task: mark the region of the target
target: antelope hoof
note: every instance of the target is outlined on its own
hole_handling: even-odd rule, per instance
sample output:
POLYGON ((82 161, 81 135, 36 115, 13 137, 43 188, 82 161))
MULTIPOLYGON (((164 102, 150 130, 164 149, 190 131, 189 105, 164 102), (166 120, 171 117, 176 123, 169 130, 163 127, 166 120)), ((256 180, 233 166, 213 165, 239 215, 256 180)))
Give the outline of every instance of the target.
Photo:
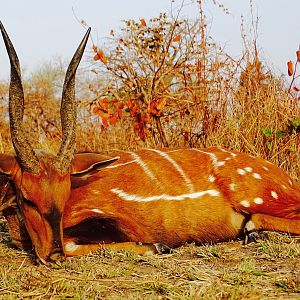
POLYGON ((60 253, 53 253, 55 254, 51 254, 50 257, 50 261, 53 262, 62 262, 66 260, 65 256, 60 253))
POLYGON ((252 220, 250 220, 245 224, 244 231, 244 236, 245 234, 244 243, 242 244, 246 245, 255 242, 257 242, 257 240, 259 236, 257 232, 257 229, 255 225, 252 220))
POLYGON ((155 247, 158 255, 159 254, 169 254, 173 253, 173 250, 171 248, 164 244, 160 243, 155 243, 153 244, 155 247))

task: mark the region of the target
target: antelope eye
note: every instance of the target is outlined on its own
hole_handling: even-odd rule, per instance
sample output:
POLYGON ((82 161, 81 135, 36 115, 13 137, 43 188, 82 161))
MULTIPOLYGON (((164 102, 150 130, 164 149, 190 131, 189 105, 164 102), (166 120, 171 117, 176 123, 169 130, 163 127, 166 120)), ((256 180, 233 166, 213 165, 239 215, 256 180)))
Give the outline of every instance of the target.
POLYGON ((23 203, 27 206, 28 206, 34 209, 37 209, 37 206, 31 201, 27 199, 23 199, 23 203))

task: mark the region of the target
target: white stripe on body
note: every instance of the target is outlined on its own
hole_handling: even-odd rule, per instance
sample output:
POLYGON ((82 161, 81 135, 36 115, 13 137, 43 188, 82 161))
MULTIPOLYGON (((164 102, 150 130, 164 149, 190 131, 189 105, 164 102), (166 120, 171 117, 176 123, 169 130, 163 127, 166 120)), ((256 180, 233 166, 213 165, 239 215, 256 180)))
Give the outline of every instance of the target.
POLYGON ((198 149, 194 148, 189 149, 195 151, 196 151, 207 155, 211 157, 209 158, 211 158, 214 169, 217 170, 218 168, 218 160, 216 155, 212 153, 198 149))
POLYGON ((151 171, 148 167, 146 163, 142 160, 140 156, 134 152, 127 152, 134 158, 134 162, 138 164, 144 171, 145 173, 151 180, 155 182, 156 186, 160 188, 161 190, 161 186, 160 182, 151 171))
POLYGON ((224 149, 219 146, 215 147, 220 151, 224 153, 230 153, 228 151, 224 149))
POLYGON ((224 149, 218 146, 217 149, 222 152, 225 153, 229 154, 233 157, 238 156, 236 154, 230 151, 224 149))
POLYGON ((186 150, 189 148, 185 149, 176 149, 165 151, 165 153, 172 153, 180 151, 186 150))
POLYGON ((159 150, 153 149, 147 149, 148 151, 152 151, 159 154, 159 155, 163 157, 171 163, 180 174, 184 180, 187 185, 188 188, 191 194, 192 193, 194 192, 194 187, 191 181, 188 176, 184 173, 183 169, 177 164, 175 160, 174 160, 166 153, 159 150))
POLYGON ((219 191, 215 190, 207 190, 196 192, 185 194, 181 194, 176 196, 164 194, 157 195, 146 197, 141 196, 133 194, 129 194, 124 191, 117 188, 114 188, 110 190, 110 191, 126 201, 145 202, 157 201, 161 200, 172 201, 180 201, 188 199, 195 199, 200 198, 207 195, 212 197, 216 197, 220 195, 219 191))

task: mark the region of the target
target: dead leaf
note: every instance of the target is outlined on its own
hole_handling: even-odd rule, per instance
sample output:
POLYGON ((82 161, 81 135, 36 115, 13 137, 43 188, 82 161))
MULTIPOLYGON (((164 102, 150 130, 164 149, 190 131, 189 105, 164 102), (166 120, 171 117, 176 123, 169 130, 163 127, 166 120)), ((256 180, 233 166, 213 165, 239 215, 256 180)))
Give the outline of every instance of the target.
POLYGON ((140 19, 141 24, 142 26, 146 26, 146 22, 145 19, 140 19))
POLYGON ((116 124, 118 120, 117 116, 114 115, 109 118, 110 125, 115 125, 116 124))
POLYGON ((156 108, 160 111, 162 111, 164 107, 166 104, 166 99, 164 98, 162 98, 158 100, 156 106, 156 108))
POLYGON ((299 92, 300 90, 297 86, 295 86, 293 87, 294 91, 299 92))
POLYGON ((288 61, 287 65, 288 67, 288 75, 291 76, 293 75, 293 62, 292 61, 288 61))
POLYGON ((100 60, 101 62, 105 64, 107 63, 107 59, 105 55, 104 54, 103 50, 99 49, 98 50, 96 54, 93 59, 94 59, 94 61, 100 60))
POLYGON ((106 129, 108 126, 108 122, 106 118, 102 118, 102 123, 104 127, 105 125, 106 129))
POLYGON ((123 115, 123 113, 122 109, 118 109, 117 113, 118 111, 118 115, 119 119, 121 119, 123 115))
POLYGON ((173 42, 180 42, 181 38, 181 35, 179 34, 173 38, 173 42))

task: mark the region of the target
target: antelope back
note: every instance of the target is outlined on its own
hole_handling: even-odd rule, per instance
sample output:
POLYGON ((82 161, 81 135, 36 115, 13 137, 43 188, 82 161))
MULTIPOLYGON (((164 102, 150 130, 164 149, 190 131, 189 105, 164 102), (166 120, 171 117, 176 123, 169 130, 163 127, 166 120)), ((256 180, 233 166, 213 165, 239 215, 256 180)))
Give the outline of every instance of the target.
POLYGON ((71 186, 70 179, 70 170, 76 144, 75 138, 76 130, 75 77, 77 68, 79 64, 89 37, 90 30, 89 28, 75 53, 69 65, 64 81, 60 114, 62 127, 62 143, 56 156, 40 151, 35 151, 27 140, 23 125, 24 103, 24 96, 19 61, 15 50, 6 31, 0 21, 0 27, 11 65, 11 76, 9 94, 9 110, 11 137, 16 155, 0 155, 0 173, 10 181, 17 203, 20 212, 33 246, 38 257, 44 262, 63 253, 62 240, 62 218, 65 202, 69 199, 71 186))

